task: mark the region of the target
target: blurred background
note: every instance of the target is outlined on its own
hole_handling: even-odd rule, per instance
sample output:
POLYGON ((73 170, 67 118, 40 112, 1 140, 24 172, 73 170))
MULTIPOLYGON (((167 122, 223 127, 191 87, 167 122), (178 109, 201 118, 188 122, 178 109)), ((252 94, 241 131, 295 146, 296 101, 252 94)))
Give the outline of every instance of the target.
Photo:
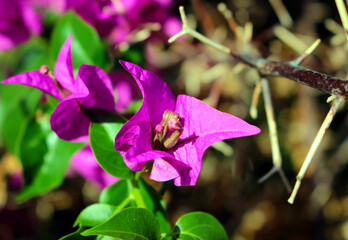
MULTIPOLYGON (((208 149, 204 155, 202 171, 195 187, 175 187, 171 182, 163 198, 167 201, 168 216, 173 225, 182 214, 194 211, 204 211, 214 215, 223 225, 232 240, 257 239, 348 239, 348 115, 346 106, 340 109, 327 132, 306 174, 294 204, 290 205, 287 200, 290 195, 279 176, 275 174, 262 184, 257 181, 272 168, 272 157, 264 105, 262 97, 257 105, 258 115, 254 120, 249 113, 254 89, 259 77, 256 71, 239 63, 229 56, 188 37, 182 37, 170 45, 165 41, 181 29, 173 24, 173 33, 163 32, 145 22, 130 31, 127 40, 117 40, 106 37, 100 33, 110 61, 111 72, 119 70, 118 59, 130 60, 157 74, 170 85, 175 94, 187 94, 203 100, 211 106, 239 117, 262 129, 261 134, 251 137, 227 140, 208 149)), ((299 0, 282 0, 290 17, 276 5, 278 1, 255 0, 206 1, 202 0, 177 0, 166 6, 166 16, 171 16, 178 23, 179 17, 178 6, 183 4, 190 25, 209 38, 239 52, 253 53, 265 58, 280 61, 290 61, 302 54, 318 37, 322 42, 311 56, 306 59, 302 66, 337 77, 347 79, 347 42, 335 1, 299 0), (224 16, 228 10, 233 14, 227 20, 224 16), (230 26, 227 21, 232 19, 235 25, 230 26)), ((98 199, 101 187, 71 170, 62 185, 47 193, 19 203, 15 200, 22 187, 20 160, 12 150, 11 136, 5 134, 8 122, 0 115, 0 240, 57 239, 73 231, 72 225, 81 210, 98 199)), ((297 173, 321 124, 330 108, 330 104, 326 103, 327 94, 284 78, 269 78, 283 162, 283 169, 291 185, 294 185, 297 173)), ((41 34, 31 32, 29 38, 12 48, 0 51, 0 80, 21 72, 36 69, 51 60, 47 53, 56 22, 65 14, 56 7, 49 6, 48 1, 33 1, 33 8, 41 20, 41 34)), ((26 90, 9 90, 8 86, 0 85, 0 113, 4 115, 7 100, 17 94, 29 94, 26 90)), ((133 102, 123 112, 128 118, 139 105, 138 96, 134 93, 133 102)), ((9 18, 3 7, 0 11, 0 22, 9 18)), ((77 8, 71 10, 88 22, 77 8)), ((160 184, 149 180, 150 184, 159 190, 160 184)), ((141 14, 149 14, 154 10, 145 9, 141 14)))

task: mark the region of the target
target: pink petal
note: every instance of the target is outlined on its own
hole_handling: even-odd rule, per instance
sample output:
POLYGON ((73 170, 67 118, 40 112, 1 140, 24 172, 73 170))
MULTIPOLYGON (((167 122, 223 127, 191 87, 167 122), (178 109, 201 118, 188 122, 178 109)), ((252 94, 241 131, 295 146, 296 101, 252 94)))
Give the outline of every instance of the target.
POLYGON ((113 90, 110 78, 108 76, 103 70, 98 67, 90 65, 81 65, 78 72, 77 79, 76 77, 75 91, 78 92, 89 93, 84 97, 78 100, 85 108, 97 108, 110 111, 115 111, 115 103, 114 99, 113 90))
POLYGON ((66 98, 58 104, 54 111, 51 115, 50 119, 51 129, 56 133, 58 137, 64 140, 69 141, 79 142, 88 140, 88 134, 90 122, 89 117, 82 111, 81 106, 77 99, 84 96, 84 94, 78 93, 74 93, 66 98))
POLYGON ((179 177, 179 174, 176 168, 167 161, 160 158, 158 158, 154 160, 154 162, 151 173, 150 178, 150 179, 161 182, 166 181, 172 180, 173 179, 179 177))
MULTIPOLYGON (((136 122, 136 118, 133 118, 124 125, 116 136, 115 141, 115 149, 124 157, 124 161, 128 167, 134 171, 140 171, 144 168, 147 158, 142 158, 141 154, 152 151, 151 141, 152 133, 150 124, 147 122, 136 122)), ((137 114, 139 116, 143 114, 142 111, 138 111, 137 114)))
POLYGON ((19 44, 23 43, 28 40, 30 36, 28 30, 22 26, 20 26, 16 28, 12 27, 1 32, 0 33, 0 51, 8 51, 15 47, 19 44))
POLYGON ((190 178, 186 176, 188 176, 191 169, 188 165, 182 163, 182 162, 175 160, 170 152, 167 157, 159 158, 155 158, 151 173, 150 178, 157 181, 166 181, 174 179, 174 181, 178 181, 180 178, 180 184, 177 186, 185 185, 184 182, 189 182, 190 178))
POLYGON ((8 84, 18 84, 25 85, 36 88, 46 93, 51 95, 56 98, 60 100, 63 99, 59 92, 54 84, 52 79, 36 70, 37 71, 32 71, 19 74, 12 77, 8 79, 1 81, 1 83, 8 84))
POLYGON ((141 154, 153 151, 152 148, 152 128, 161 121, 163 112, 167 109, 174 109, 175 100, 173 95, 168 86, 154 74, 148 71, 142 69, 138 66, 131 63, 120 61, 120 62, 133 76, 139 86, 144 98, 142 106, 139 110, 121 129, 116 136, 115 141, 115 149, 121 153, 127 166, 134 171, 141 171, 144 167, 146 162, 161 157, 159 156, 151 158, 153 159, 148 159, 149 155, 143 155, 141 154))
POLYGON ((16 1, 19 2, 21 8, 21 12, 23 19, 24 24, 29 28, 31 32, 37 35, 40 34, 41 30, 41 21, 39 15, 34 11, 33 7, 29 5, 28 1, 16 1))
POLYGON ((161 122, 163 114, 165 110, 174 110, 175 106, 175 98, 173 94, 167 84, 163 81, 155 74, 149 71, 147 71, 132 63, 120 61, 121 65, 123 65, 126 70, 131 73, 133 77, 136 81, 143 95, 143 102, 142 107, 147 109, 151 124, 153 127, 161 122))
POLYGON ((177 186, 188 185, 195 185, 197 179, 201 169, 201 162, 204 151, 214 143, 226 139, 248 136, 260 133, 260 129, 254 126, 249 124, 243 120, 229 114, 221 112, 209 106, 196 98, 184 95, 179 95, 177 101, 176 112, 179 114, 183 121, 183 132, 174 151, 175 158, 185 164, 189 165, 191 169, 189 173, 190 181, 183 181, 179 176, 174 182, 177 186))
POLYGON ((57 59, 54 71, 54 74, 60 84, 66 89, 73 93, 74 91, 74 80, 72 63, 71 52, 71 47, 72 37, 70 34, 69 36, 61 48, 57 59))

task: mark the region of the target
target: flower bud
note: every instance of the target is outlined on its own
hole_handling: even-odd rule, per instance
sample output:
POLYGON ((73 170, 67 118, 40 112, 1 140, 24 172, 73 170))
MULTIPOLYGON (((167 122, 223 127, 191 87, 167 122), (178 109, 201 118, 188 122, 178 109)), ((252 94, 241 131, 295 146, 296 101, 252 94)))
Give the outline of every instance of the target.
POLYGON ((39 68, 41 69, 39 70, 41 74, 47 75, 49 73, 49 69, 47 65, 43 65, 39 68))

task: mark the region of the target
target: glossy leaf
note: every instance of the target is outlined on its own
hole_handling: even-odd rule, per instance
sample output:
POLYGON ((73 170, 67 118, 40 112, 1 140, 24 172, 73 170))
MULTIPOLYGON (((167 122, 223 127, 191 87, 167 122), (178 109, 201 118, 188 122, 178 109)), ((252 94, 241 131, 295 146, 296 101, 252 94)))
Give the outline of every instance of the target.
POLYGON ((203 212, 194 212, 185 215, 180 218, 177 222, 174 228, 173 233, 179 236, 175 239, 188 240, 227 240, 228 238, 226 233, 224 229, 217 219, 211 215, 203 212))
POLYGON ((116 177, 124 179, 130 179, 134 176, 134 172, 128 168, 125 164, 121 155, 115 150, 114 145, 114 140, 117 133, 122 126, 124 122, 110 122, 98 123, 94 122, 91 123, 89 135, 90 135, 90 141, 91 147, 96 158, 99 163, 104 170, 110 174, 116 177))
POLYGON ((19 158, 20 158, 22 164, 23 170, 24 183, 30 185, 34 180, 40 168, 44 161, 44 155, 48 152, 48 147, 46 141, 46 137, 50 130, 44 129, 35 121, 37 120, 33 118, 29 120, 25 127, 24 126, 25 130, 21 140, 20 148, 19 152, 20 152, 19 158))
MULTIPOLYGON (((99 200, 100 203, 109 204, 116 206, 118 206, 124 201, 128 198, 130 197, 131 191, 131 185, 130 181, 126 180, 121 180, 109 186, 102 191, 100 195, 99 200)), ((132 205, 135 206, 137 205, 132 205)))
MULTIPOLYGON (((154 189, 141 178, 139 182, 139 187, 141 195, 145 203, 147 209, 151 211, 156 217, 160 223, 162 233, 168 233, 171 229, 171 228, 166 216, 166 209, 164 200, 160 197, 156 190, 154 189)), ((132 206, 139 207, 133 195, 133 189, 134 187, 131 181, 127 180, 121 180, 105 189, 100 196, 99 202, 102 203, 111 204, 116 206, 120 206, 121 204, 128 203, 122 207, 127 207, 132 206)))
POLYGON ((95 239, 94 237, 90 236, 82 236, 81 233, 82 232, 86 230, 86 228, 84 227, 79 227, 79 229, 75 232, 65 236, 59 239, 60 240, 91 240, 95 239))
POLYGON ((106 222, 93 228, 87 230, 82 233, 83 236, 96 235, 101 235, 113 237, 126 240, 160 240, 160 225, 156 218, 149 210, 142 208, 136 208, 132 207, 123 210, 111 218, 106 222))
POLYGON ((20 158, 24 166, 31 166, 30 170, 23 169, 31 172, 24 187, 17 197, 17 200, 21 202, 26 200, 34 196, 46 193, 48 191, 60 185, 63 180, 71 158, 74 153, 84 145, 84 143, 75 143, 63 141, 56 136, 56 134, 49 129, 49 125, 48 118, 37 123, 34 119, 29 123, 30 127, 26 129, 21 142, 20 158), (46 152, 39 148, 39 144, 44 144, 45 141, 47 147, 46 152), (32 156, 35 160, 31 160, 32 156))
POLYGON ((38 106, 42 97, 42 93, 38 90, 29 88, 29 87, 17 85, 4 85, 0 84, 0 137, 6 146, 8 150, 18 156, 19 154, 19 143, 28 123, 29 120, 34 116, 38 106))
POLYGON ((117 208, 117 207, 112 205, 99 203, 98 203, 91 205, 84 209, 79 215, 74 224, 75 227, 79 224, 85 227, 93 227, 99 224, 104 222, 113 215, 113 214, 117 208))
POLYGON ((78 68, 82 64, 86 64, 95 65, 100 67, 105 70, 107 69, 109 64, 108 61, 107 54, 97 33, 94 29, 73 12, 68 12, 58 21, 54 28, 51 39, 51 58, 53 62, 56 61, 59 51, 61 47, 67 38, 71 33, 72 37, 72 56, 74 72, 76 73, 78 68))

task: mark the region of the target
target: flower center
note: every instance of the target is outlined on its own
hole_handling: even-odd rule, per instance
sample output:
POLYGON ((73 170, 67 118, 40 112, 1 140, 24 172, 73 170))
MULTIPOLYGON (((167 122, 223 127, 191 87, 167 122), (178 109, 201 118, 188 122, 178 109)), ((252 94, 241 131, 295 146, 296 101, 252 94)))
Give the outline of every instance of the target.
POLYGON ((162 150, 163 149, 169 149, 174 147, 182 133, 182 127, 180 122, 180 118, 179 114, 169 110, 166 110, 163 115, 161 123, 156 125, 155 128, 155 132, 153 142, 153 148, 156 149, 162 150))

